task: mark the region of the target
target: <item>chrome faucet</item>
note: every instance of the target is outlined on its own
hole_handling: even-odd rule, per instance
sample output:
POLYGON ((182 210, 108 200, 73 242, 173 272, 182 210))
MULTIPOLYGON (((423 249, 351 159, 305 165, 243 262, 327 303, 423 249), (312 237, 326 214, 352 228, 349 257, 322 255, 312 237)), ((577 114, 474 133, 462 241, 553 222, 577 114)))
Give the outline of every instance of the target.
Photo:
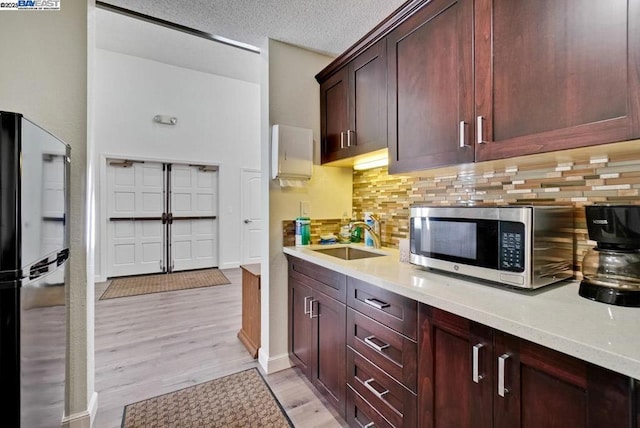
POLYGON ((364 221, 354 221, 350 223, 350 232, 354 227, 358 227, 363 226, 370 234, 373 240, 374 244, 374 248, 378 249, 381 248, 381 238, 379 234, 375 232, 375 225, 380 223, 376 216, 371 215, 370 217, 374 222, 374 227, 372 227, 364 221))

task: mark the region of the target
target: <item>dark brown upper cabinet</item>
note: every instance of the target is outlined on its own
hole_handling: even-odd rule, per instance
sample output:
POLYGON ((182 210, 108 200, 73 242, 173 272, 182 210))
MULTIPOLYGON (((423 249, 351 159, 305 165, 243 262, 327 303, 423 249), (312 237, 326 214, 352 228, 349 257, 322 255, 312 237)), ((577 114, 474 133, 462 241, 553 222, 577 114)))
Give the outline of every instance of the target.
POLYGON ((318 77, 320 84, 321 110, 321 162, 325 163, 352 157, 387 147, 387 120, 386 116, 387 106, 386 43, 382 40, 368 48, 344 66, 327 77, 318 77))
POLYGON ((640 136, 640 0, 610 2, 573 0, 520 1, 504 0, 475 0, 475 59, 476 161, 490 160, 626 140, 640 136))
POLYGON ((393 173, 424 169, 430 167, 473 162, 475 157, 473 143, 474 136, 473 73, 473 0, 433 0, 387 35, 388 63, 388 120, 389 172, 393 173))
POLYGON ((604 2, 593 0, 410 0, 323 70, 316 77, 321 84, 322 162, 329 162, 388 146, 390 159, 389 172, 397 173, 465 163, 499 159, 628 140, 640 137, 640 0, 604 2))

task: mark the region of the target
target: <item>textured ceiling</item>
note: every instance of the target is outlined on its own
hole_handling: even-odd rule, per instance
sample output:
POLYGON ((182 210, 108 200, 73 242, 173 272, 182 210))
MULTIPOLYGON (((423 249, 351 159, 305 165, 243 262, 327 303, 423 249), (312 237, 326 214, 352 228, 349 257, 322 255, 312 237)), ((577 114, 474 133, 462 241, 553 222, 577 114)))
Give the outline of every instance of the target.
POLYGON ((193 0, 187 1, 165 0, 107 0, 103 2, 198 30, 258 47, 262 46, 266 37, 330 55, 336 56, 353 44, 404 2, 404 0, 193 0))

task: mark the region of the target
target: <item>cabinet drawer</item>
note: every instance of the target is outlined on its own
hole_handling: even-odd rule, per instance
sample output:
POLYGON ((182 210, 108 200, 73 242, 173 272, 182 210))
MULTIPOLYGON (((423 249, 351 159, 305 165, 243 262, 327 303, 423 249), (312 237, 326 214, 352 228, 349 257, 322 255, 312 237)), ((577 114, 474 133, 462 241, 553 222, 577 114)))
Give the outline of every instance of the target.
POLYGON ((357 279, 347 277, 347 302, 349 306, 393 329, 400 332, 416 341, 417 339, 417 302, 413 300, 357 279))
POLYGON ((347 312, 347 344, 388 374, 397 380, 412 391, 416 393, 417 383, 417 346, 416 342, 364 315, 348 307, 347 312))
POLYGON ((382 417, 372 406, 350 387, 347 387, 347 401, 346 420, 349 426, 359 428, 369 427, 394 428, 391 424, 382 417))
POLYGON ((346 276, 337 272, 330 270, 309 262, 293 257, 289 256, 289 275, 299 281, 310 287, 319 291, 343 303, 346 301, 346 276))
POLYGON ((395 427, 416 427, 416 395, 351 348, 347 348, 347 381, 350 386, 395 427))

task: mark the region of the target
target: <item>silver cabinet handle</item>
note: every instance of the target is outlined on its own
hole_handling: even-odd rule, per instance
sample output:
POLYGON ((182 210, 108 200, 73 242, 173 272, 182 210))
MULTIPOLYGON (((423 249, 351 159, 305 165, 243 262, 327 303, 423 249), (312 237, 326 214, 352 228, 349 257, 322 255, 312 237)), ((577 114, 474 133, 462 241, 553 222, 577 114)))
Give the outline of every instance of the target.
POLYGON ((374 341, 373 343, 373 339, 378 339, 373 335, 365 338, 364 337, 364 342, 371 347, 376 350, 380 352, 383 352, 383 350, 389 348, 390 345, 383 342, 382 341, 383 345, 377 345, 374 341))
POLYGON ((369 422, 369 423, 363 426, 363 428, 371 428, 375 427, 375 423, 373 422, 369 422))
POLYGON ((503 398, 509 391, 505 386, 505 366, 506 362, 511 356, 505 353, 498 358, 498 395, 503 398))
POLYGON ((483 137, 483 133, 484 117, 482 116, 477 116, 477 127, 476 131, 477 135, 477 143, 480 144, 484 144, 488 141, 485 141, 483 137))
MULTIPOLYGON (((355 133, 355 132, 351 130, 348 130, 346 131, 347 135, 347 147, 351 147, 352 145, 352 141, 351 136, 353 132, 354 136, 355 137, 355 133)), ((356 144, 355 138, 354 139, 353 145, 355 146, 356 144)))
POLYGON ((390 306, 391 305, 387 303, 374 298, 371 299, 367 298, 363 301, 367 304, 373 307, 381 310, 390 306))
POLYGON ((311 299, 309 302, 309 315, 310 319, 317 318, 319 317, 319 313, 315 315, 314 316, 313 309, 313 303, 318 301, 314 299, 311 299))
POLYGON ((307 296, 305 297, 304 298, 304 314, 308 314, 310 313, 310 309, 308 309, 308 300, 313 298, 311 297, 313 296, 307 296))
POLYGON ((469 147, 469 144, 467 144, 466 130, 467 124, 465 121, 460 121, 459 126, 459 147, 462 148, 469 147))
POLYGON ((340 148, 343 149, 345 148, 344 141, 344 134, 346 133, 342 132, 340 134, 340 148))
POLYGON ((485 377, 479 373, 479 366, 480 350, 485 346, 482 344, 477 344, 473 346, 473 357, 472 378, 473 382, 477 383, 485 377))
POLYGON ((383 399, 383 396, 390 392, 389 391, 389 390, 384 389, 386 390, 380 392, 374 388, 370 383, 374 382, 374 378, 367 379, 369 380, 364 381, 364 386, 369 390, 377 397, 380 399, 383 399))

